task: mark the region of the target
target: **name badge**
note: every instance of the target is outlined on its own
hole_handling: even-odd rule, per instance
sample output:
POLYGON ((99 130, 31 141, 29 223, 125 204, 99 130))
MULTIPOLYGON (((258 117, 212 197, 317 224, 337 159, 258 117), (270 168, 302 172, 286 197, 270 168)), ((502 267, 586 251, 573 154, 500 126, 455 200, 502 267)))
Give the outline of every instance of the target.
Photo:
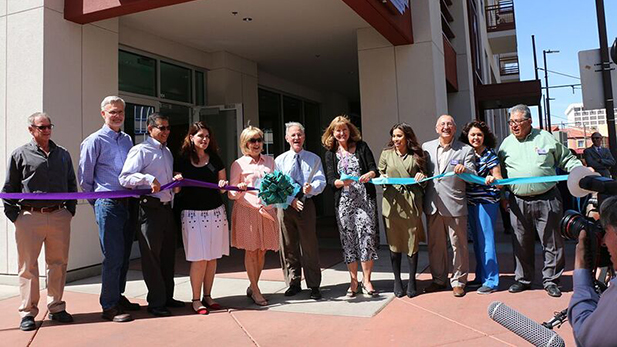
POLYGON ((453 159, 452 161, 451 159, 450 165, 458 165, 460 163, 459 160, 453 159))
POLYGON ((536 151, 538 155, 547 155, 547 150, 539 148, 536 148, 536 151))

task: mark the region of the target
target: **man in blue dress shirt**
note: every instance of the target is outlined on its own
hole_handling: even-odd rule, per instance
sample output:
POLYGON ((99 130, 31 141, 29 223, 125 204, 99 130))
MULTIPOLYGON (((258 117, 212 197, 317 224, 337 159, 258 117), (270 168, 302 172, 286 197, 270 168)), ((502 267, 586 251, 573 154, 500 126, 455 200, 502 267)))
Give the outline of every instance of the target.
POLYGON ((281 227, 281 260, 286 282, 289 286, 284 296, 293 296, 301 291, 300 281, 303 267, 307 286, 311 289, 310 298, 317 300, 321 298, 320 289, 321 273, 319 262, 319 253, 316 232, 316 213, 313 198, 324 190, 326 182, 321 160, 316 154, 304 150, 305 134, 302 124, 295 122, 286 123, 286 133, 285 138, 291 149, 276 158, 276 169, 289 176, 303 188, 297 195, 288 198, 289 207, 285 210, 279 209, 279 219, 281 227))
MULTIPOLYGON (((148 312, 156 316, 171 316, 168 307, 183 307, 185 303, 173 299, 175 254, 176 242, 175 238, 176 228, 171 206, 173 195, 170 190, 160 190, 161 186, 174 180, 173 171, 173 158, 170 150, 166 145, 171 130, 168 117, 154 112, 148 117, 147 128, 149 135, 145 141, 133 147, 129 152, 121 173, 119 177, 120 184, 126 188, 139 189, 151 189, 152 194, 140 197, 139 206, 139 218, 141 226, 141 231, 138 236, 141 253, 141 259, 143 275, 148 289, 148 312)), ((182 179, 179 174, 175 179, 182 179)))
MULTIPOLYGON (((613 331, 617 317, 617 279, 613 278, 610 282, 608 289, 601 296, 595 291, 589 266, 585 260, 585 245, 586 232, 582 230, 576 249, 573 279, 574 290, 568 309, 568 320, 572 326, 575 339, 578 346, 617 346, 617 334, 613 331)), ((613 268, 617 268, 617 197, 613 196, 603 202, 600 209, 600 220, 606 232, 601 242, 608 248, 613 268)))
MULTIPOLYGON (((131 207, 135 206, 134 199, 124 198, 122 199, 97 199, 91 202, 94 207, 95 216, 99 231, 100 244, 103 255, 102 270, 102 283, 100 301, 103 310, 102 315, 104 319, 119 322, 131 321, 133 317, 123 311, 135 311, 140 309, 139 305, 132 303, 122 295, 125 289, 130 255, 136 226, 135 221, 135 213, 131 207)), ((97 192, 125 190, 118 179, 128 153, 133 145, 132 138, 121 130, 125 116, 124 112, 125 104, 124 100, 116 96, 108 96, 101 102, 101 115, 104 121, 102 128, 88 136, 81 144, 78 174, 79 182, 84 192, 97 192)))

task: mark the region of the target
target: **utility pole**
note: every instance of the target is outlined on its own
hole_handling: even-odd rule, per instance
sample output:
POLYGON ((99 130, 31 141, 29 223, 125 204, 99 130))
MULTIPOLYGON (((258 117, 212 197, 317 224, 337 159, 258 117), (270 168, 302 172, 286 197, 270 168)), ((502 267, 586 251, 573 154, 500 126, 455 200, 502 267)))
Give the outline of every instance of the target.
POLYGON ((546 55, 548 54, 555 53, 559 53, 559 51, 557 50, 552 50, 548 49, 550 50, 543 50, 544 68, 545 75, 546 97, 546 126, 548 131, 552 133, 551 126, 550 102, 550 98, 549 89, 550 91, 548 80, 548 72, 546 55))
MULTIPOLYGON (((532 40, 533 56, 534 66, 535 80, 539 80, 537 62, 536 48, 535 41, 535 35, 531 35, 532 40)), ((538 108, 539 129, 543 129, 543 122, 542 107, 539 103, 538 108)))
POLYGON ((609 143, 609 147, 614 157, 617 153, 617 145, 616 128, 614 112, 614 105, 611 85, 612 87, 610 72, 610 64, 608 52, 608 44, 606 26, 604 4, 604 0, 596 0, 596 8, 599 36, 601 65, 601 69, 605 104, 609 143))

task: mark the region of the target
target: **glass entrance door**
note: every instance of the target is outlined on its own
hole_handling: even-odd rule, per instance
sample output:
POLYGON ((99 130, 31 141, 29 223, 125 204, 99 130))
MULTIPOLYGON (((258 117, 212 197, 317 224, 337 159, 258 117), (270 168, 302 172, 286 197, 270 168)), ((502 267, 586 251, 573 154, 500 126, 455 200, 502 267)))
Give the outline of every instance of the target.
POLYGON ((133 139, 134 145, 144 141, 147 134, 147 117, 151 114, 158 111, 160 106, 159 102, 150 99, 130 97, 121 95, 121 97, 126 101, 125 112, 125 120, 123 130, 133 139))
MULTIPOLYGON (((235 105, 197 107, 194 109, 193 116, 194 121, 202 121, 211 127, 219 147, 219 154, 226 168, 227 178, 229 178, 231 165, 234 161, 242 155, 239 146, 239 136, 243 128, 244 121, 242 104, 233 104, 235 105)), ((223 199, 225 203, 227 212, 228 220, 231 221, 231 203, 225 194, 223 199)))

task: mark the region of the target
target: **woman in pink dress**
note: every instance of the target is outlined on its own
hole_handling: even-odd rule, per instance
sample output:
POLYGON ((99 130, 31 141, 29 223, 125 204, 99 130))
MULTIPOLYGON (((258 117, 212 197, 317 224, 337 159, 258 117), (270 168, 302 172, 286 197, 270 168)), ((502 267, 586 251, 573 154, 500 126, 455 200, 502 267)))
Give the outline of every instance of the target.
POLYGON ((261 154, 263 147, 263 132, 257 127, 249 126, 242 131, 240 138, 240 149, 244 155, 235 161, 231 167, 230 184, 238 187, 242 191, 229 191, 229 198, 235 201, 232 212, 232 246, 245 251, 245 267, 251 284, 247 290, 247 294, 257 305, 264 306, 268 304, 257 285, 264 266, 265 254, 267 250, 279 251, 279 228, 275 206, 264 206, 258 196, 258 191, 246 191, 247 186, 256 186, 265 175, 275 170, 275 162, 272 157, 261 154))

